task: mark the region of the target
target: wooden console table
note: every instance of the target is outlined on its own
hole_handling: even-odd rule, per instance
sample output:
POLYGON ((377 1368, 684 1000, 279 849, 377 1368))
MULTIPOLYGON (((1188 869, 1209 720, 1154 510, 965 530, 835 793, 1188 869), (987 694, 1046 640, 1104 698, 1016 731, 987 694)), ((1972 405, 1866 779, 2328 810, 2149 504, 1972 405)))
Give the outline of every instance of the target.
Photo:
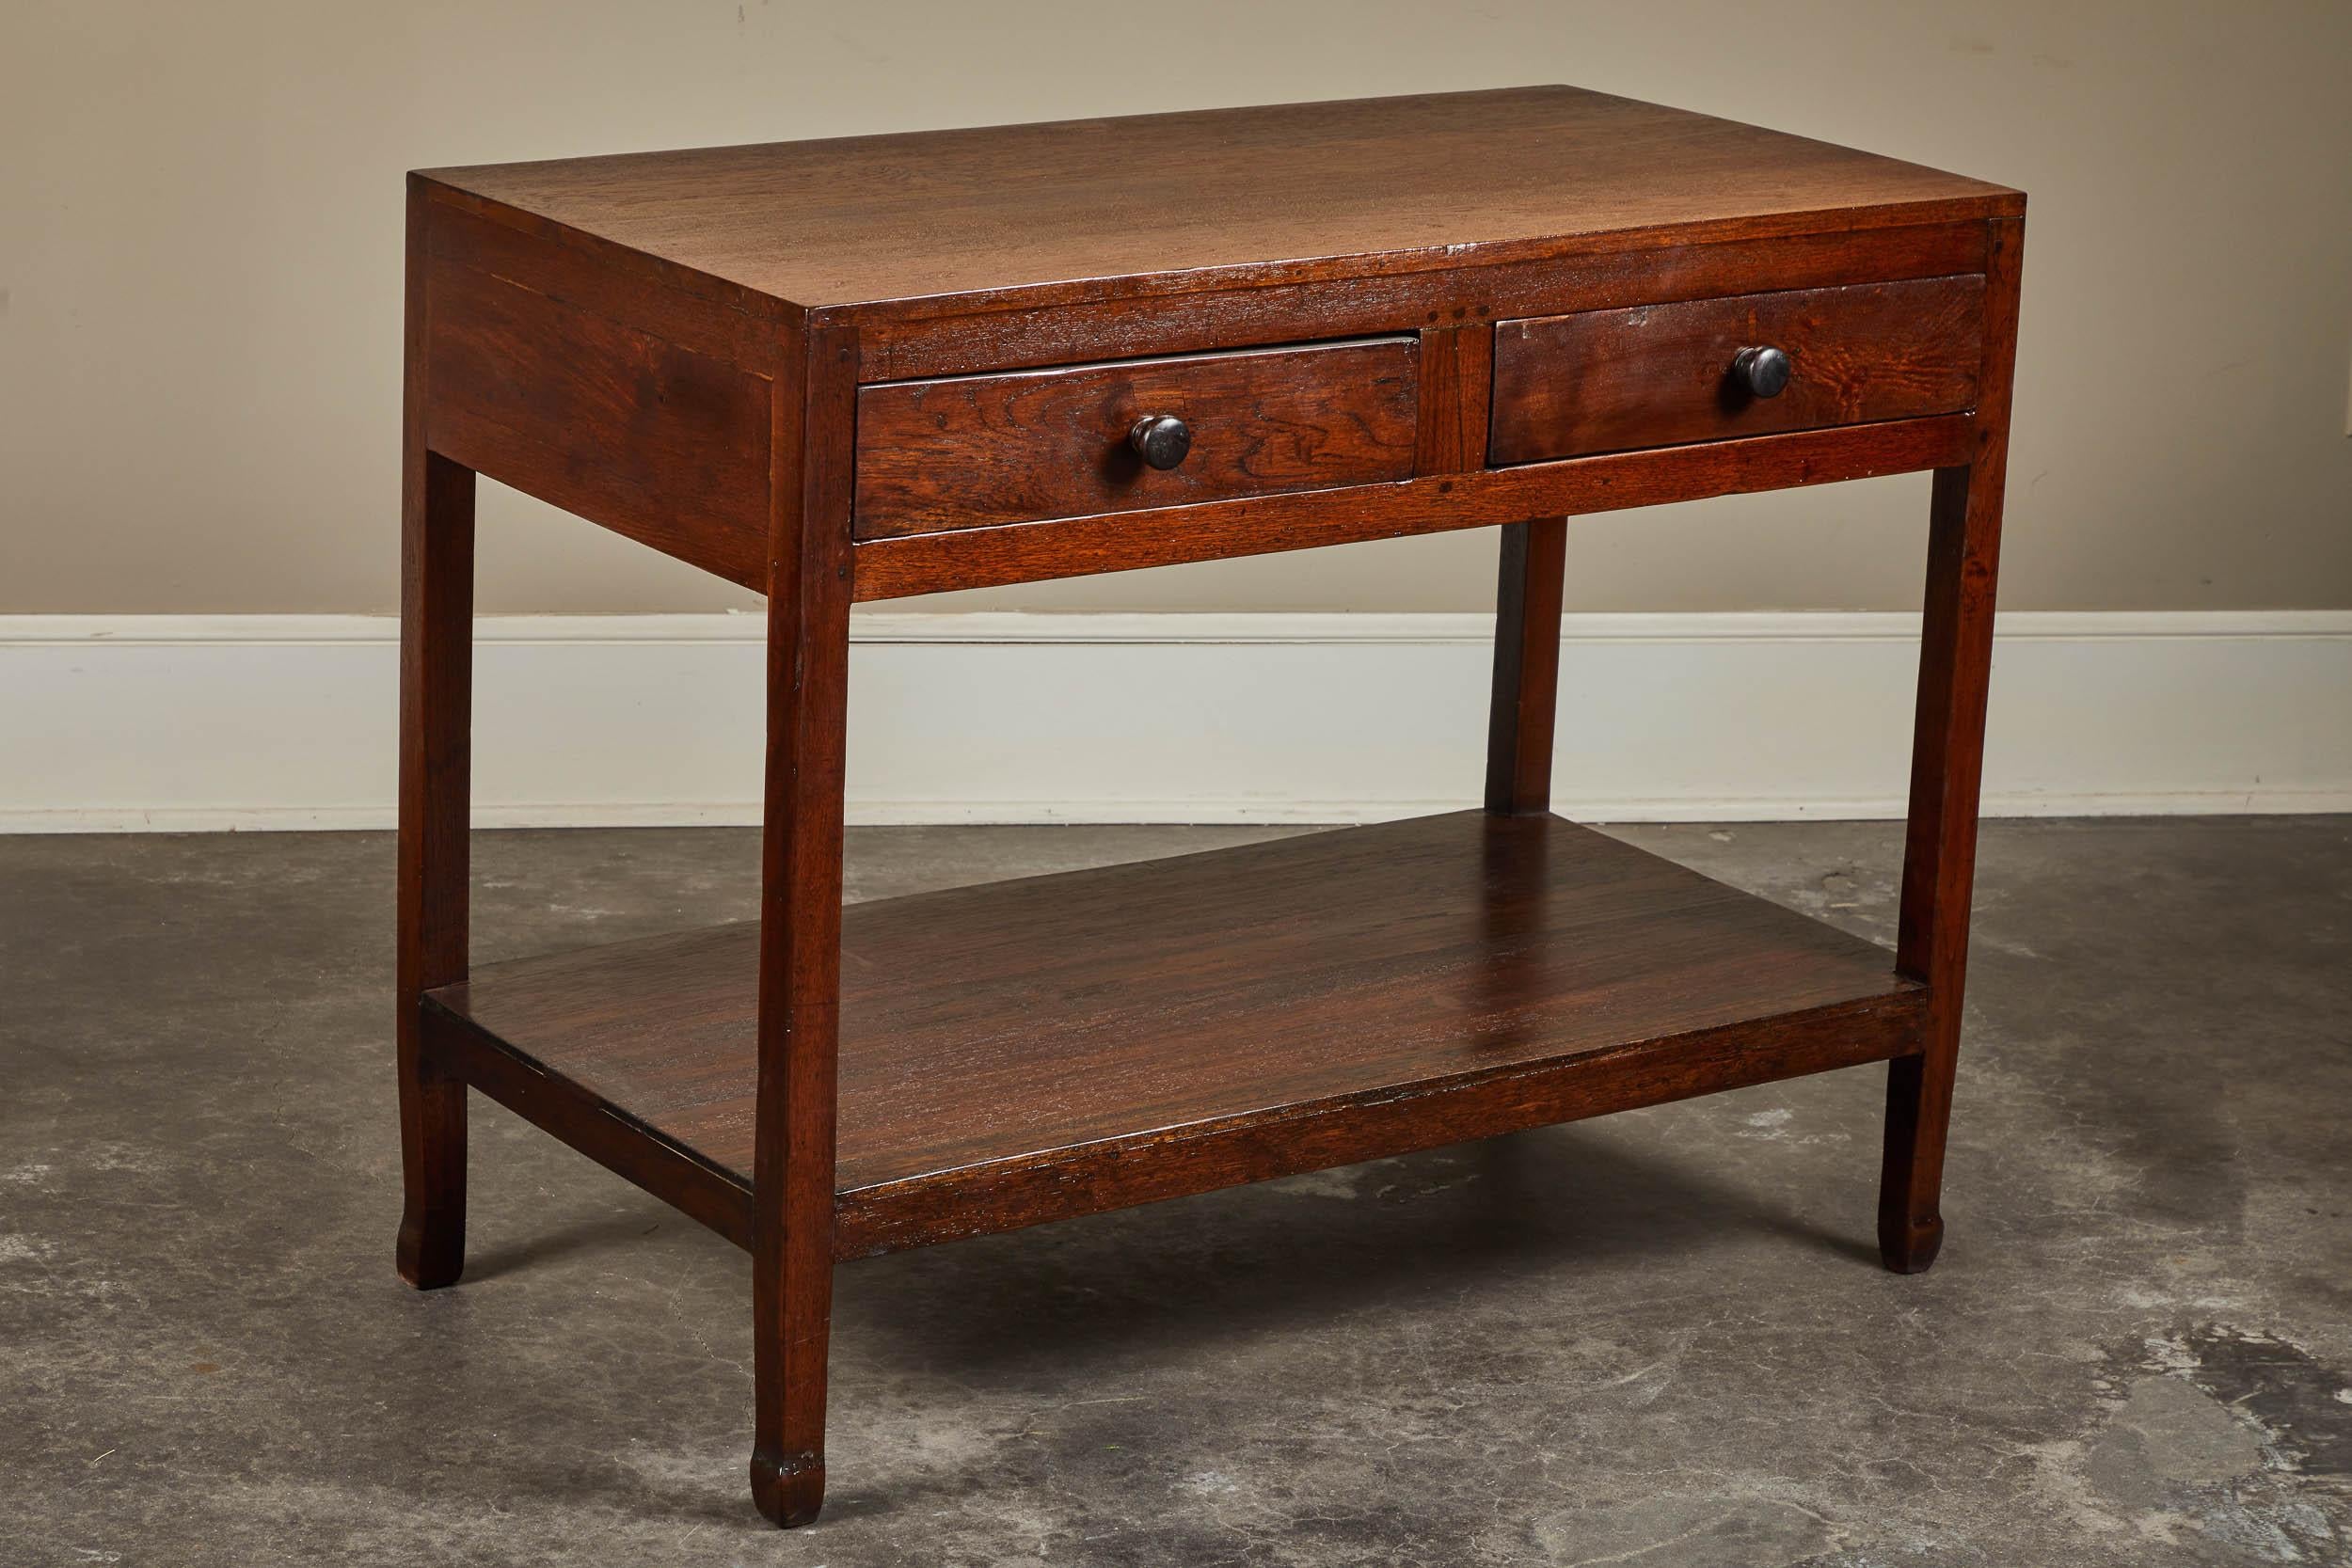
POLYGON ((809 1520, 820 1506, 832 1269, 847 1259, 1865 1062, 1890 1063, 1878 1242, 1891 1269, 1932 1260, 1964 967, 2025 202, 2016 191, 1768 131, 1562 87, 449 169, 412 176, 408 195, 398 1016, 405 1198, 398 1267, 420 1289, 452 1284, 462 1267, 467 1088, 477 1089, 749 1250, 754 1260, 756 1503, 779 1524, 809 1520), (1501 528, 1499 613, 1484 811, 843 908, 841 865, 849 612, 852 602, 1489 525, 1501 528), (1553 816, 1548 810, 1567 515, 1910 470, 1934 470, 1899 948, 1883 950, 1553 816), (473 475, 485 474, 768 596, 766 819, 759 922, 469 969, 468 834, 473 475))

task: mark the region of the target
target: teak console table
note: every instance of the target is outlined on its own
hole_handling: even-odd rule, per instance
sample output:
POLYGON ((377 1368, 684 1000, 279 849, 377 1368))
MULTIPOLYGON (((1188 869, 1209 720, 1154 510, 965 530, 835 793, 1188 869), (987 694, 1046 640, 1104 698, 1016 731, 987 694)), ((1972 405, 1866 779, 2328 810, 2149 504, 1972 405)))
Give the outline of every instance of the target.
POLYGON ((1899 1272, 1931 1262, 1962 1000, 2026 198, 2016 191, 1744 125, 1559 87, 448 169, 412 176, 408 195, 398 990, 405 1198, 398 1267, 420 1289, 459 1277, 470 1086, 748 1249, 754 1261, 756 1504, 779 1524, 810 1520, 820 1507, 832 1269, 848 1259, 1866 1062, 1890 1063, 1878 1243, 1899 1272), (841 901, 845 700, 851 602, 1491 525, 1501 527, 1499 609, 1484 810, 850 907, 841 901), (1549 814, 1567 515, 1911 470, 1934 471, 1899 948, 1892 954, 1549 814), (480 472, 767 595, 766 810, 759 921, 469 970, 468 835, 473 475, 480 472))

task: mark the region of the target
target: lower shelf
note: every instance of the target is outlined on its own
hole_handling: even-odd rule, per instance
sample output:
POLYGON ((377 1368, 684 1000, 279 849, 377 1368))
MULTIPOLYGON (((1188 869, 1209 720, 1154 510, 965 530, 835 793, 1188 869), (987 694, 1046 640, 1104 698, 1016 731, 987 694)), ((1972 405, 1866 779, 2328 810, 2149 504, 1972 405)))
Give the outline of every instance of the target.
MULTIPOLYGON (((1927 992, 1896 974, 1887 951, 1563 819, 1465 812, 1152 862, 850 906, 844 912, 837 1132, 837 1254, 847 1258, 986 1232, 1903 1054, 1919 1049, 1927 992)), ((757 927, 745 924, 484 966, 469 981, 427 993, 427 1023, 468 1081, 741 1243, 750 1235, 757 927)))

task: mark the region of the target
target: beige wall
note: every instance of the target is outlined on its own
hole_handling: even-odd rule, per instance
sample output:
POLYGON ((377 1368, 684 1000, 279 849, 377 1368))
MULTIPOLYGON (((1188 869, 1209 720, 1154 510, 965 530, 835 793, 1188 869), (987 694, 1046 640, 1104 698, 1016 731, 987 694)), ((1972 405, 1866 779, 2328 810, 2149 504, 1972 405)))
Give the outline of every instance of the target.
MULTIPOLYGON (((2005 603, 2020 609, 2352 608, 2352 4, 2014 3, 1892 6, 1836 0, 1770 4, 1206 0, 1155 8, 1019 0, 801 5, 789 0, 532 0, 522 4, 220 0, 209 5, 15 0, 0 75, 0 612, 382 610, 394 605, 402 170, 414 166, 1562 79, 1848 142, 2023 186, 2032 195, 2005 603)), ((1574 538, 1572 602, 1596 609, 1899 608, 1913 603, 1925 482, 1916 478, 1584 521, 1574 538)), ((989 605, 1471 610, 1488 602, 1492 536, 1471 534, 1192 567, 985 595, 989 605)), ((694 610, 751 601, 619 540, 498 491, 485 498, 481 604, 485 610, 694 610)))

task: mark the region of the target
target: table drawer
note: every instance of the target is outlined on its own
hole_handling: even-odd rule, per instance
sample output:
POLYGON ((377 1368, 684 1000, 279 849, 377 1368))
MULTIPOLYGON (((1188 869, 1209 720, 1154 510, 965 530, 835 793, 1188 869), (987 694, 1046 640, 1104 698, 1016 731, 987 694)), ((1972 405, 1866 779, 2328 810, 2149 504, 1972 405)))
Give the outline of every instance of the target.
POLYGON ((1981 352, 1984 279, 1964 276, 1757 294, 1502 322, 1496 335, 1488 462, 1499 465, 1956 412, 1974 406, 1981 352), (1776 395, 1757 395, 1743 377, 1742 350, 1775 348, 1787 356, 1788 379, 1776 395))
POLYGON ((1419 340, 1401 335, 1304 346, 1148 359, 867 386, 858 395, 854 534, 868 539, 1170 506, 1273 493, 1404 480, 1414 472, 1419 340))

